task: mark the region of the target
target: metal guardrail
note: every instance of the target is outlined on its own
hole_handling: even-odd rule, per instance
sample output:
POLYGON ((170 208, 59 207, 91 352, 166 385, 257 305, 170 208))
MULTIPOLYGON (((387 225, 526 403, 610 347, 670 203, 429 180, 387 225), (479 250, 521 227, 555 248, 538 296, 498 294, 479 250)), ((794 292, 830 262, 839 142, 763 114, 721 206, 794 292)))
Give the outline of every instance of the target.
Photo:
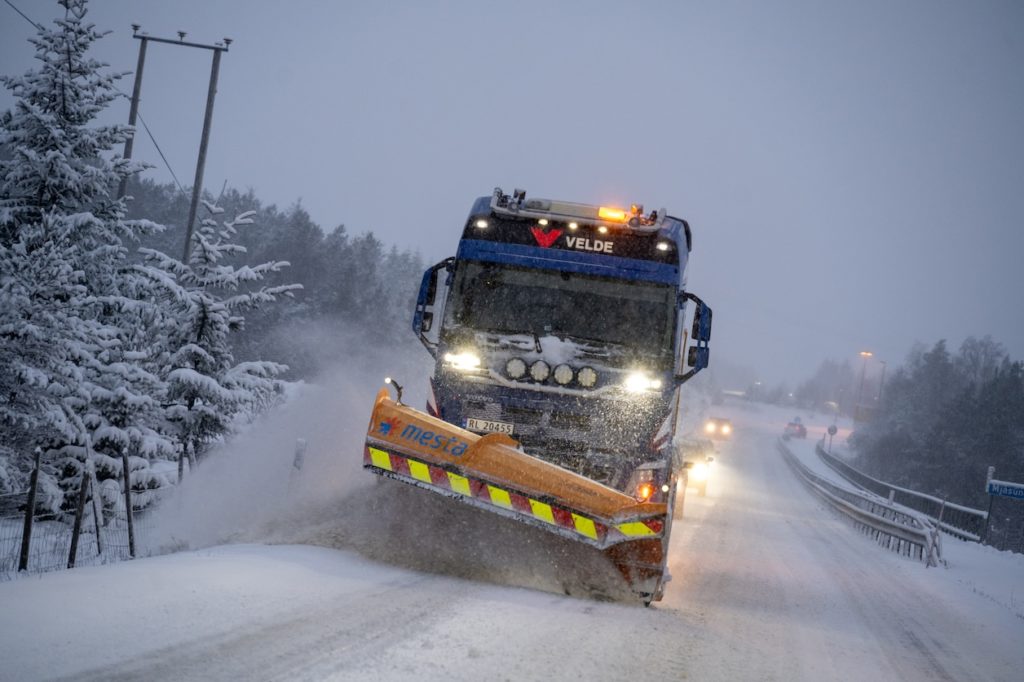
POLYGON ((780 438, 777 442, 777 448, 791 468, 810 489, 839 512, 851 519, 856 527, 872 537, 882 546, 905 555, 924 561, 927 566, 937 566, 941 559, 941 533, 925 515, 900 508, 884 499, 871 494, 851 490, 837 485, 815 474, 795 456, 780 438))
POLYGON ((900 505, 924 514, 937 525, 940 530, 954 536, 970 541, 979 542, 984 531, 988 515, 986 511, 955 504, 934 496, 897 486, 871 477, 824 450, 821 441, 816 446, 816 452, 823 462, 851 484, 880 496, 900 505))

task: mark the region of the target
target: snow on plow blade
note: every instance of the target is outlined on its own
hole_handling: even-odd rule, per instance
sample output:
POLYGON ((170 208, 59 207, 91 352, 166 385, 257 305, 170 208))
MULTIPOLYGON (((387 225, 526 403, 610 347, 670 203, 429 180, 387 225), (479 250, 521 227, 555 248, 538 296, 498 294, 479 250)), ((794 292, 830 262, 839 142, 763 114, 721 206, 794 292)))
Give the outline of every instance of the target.
POLYGON ((378 474, 430 490, 604 550, 634 590, 647 602, 660 598, 669 522, 666 503, 640 503, 629 495, 522 452, 514 439, 502 434, 479 435, 391 400, 384 388, 377 395, 364 449, 364 467, 378 474))

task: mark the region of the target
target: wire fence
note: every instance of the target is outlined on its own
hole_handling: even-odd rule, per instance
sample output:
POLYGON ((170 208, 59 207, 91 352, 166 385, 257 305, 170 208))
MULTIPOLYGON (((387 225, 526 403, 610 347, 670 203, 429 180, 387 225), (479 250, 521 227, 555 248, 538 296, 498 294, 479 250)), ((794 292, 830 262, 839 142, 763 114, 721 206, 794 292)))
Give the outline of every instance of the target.
MULTIPOLYGON (((84 515, 73 564, 77 566, 97 565, 125 560, 131 557, 127 518, 123 508, 105 510, 100 524, 91 512, 84 515)), ((72 523, 54 519, 52 515, 38 515, 33 517, 27 556, 27 573, 38 573, 66 569, 71 561, 71 548, 73 536, 72 523)), ((0 580, 9 580, 17 575, 21 560, 25 524, 26 492, 0 496, 0 580)), ((140 548, 145 546, 144 538, 152 534, 153 524, 152 506, 142 511, 136 510, 133 514, 133 529, 135 538, 136 556, 140 556, 140 548)))

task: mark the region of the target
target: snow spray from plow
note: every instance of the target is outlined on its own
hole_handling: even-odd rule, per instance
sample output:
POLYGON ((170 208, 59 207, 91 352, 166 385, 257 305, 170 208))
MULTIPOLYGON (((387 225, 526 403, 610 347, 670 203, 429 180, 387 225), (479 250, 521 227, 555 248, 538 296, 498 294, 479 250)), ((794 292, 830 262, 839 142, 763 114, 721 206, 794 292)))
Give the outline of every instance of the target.
POLYGON ((376 398, 364 450, 363 466, 377 474, 429 490, 603 550, 631 587, 645 603, 660 598, 663 585, 669 524, 667 503, 637 502, 636 498, 524 453, 513 438, 500 434, 478 435, 390 399, 386 389, 381 389, 376 398))

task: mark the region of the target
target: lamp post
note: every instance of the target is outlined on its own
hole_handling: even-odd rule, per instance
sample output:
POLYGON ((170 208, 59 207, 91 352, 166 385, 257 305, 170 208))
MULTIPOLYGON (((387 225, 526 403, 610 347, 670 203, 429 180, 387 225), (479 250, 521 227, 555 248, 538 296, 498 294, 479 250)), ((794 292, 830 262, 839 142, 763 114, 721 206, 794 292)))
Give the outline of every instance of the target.
POLYGON ((864 421, 860 418, 862 415, 862 399, 865 380, 867 359, 873 356, 873 353, 869 351, 860 351, 859 355, 863 358, 862 369, 856 403, 854 413, 854 421, 864 421))
POLYGON ((880 404, 884 386, 885 375, 887 367, 887 362, 880 360, 879 361, 882 365, 882 369, 876 401, 879 406, 880 404))

